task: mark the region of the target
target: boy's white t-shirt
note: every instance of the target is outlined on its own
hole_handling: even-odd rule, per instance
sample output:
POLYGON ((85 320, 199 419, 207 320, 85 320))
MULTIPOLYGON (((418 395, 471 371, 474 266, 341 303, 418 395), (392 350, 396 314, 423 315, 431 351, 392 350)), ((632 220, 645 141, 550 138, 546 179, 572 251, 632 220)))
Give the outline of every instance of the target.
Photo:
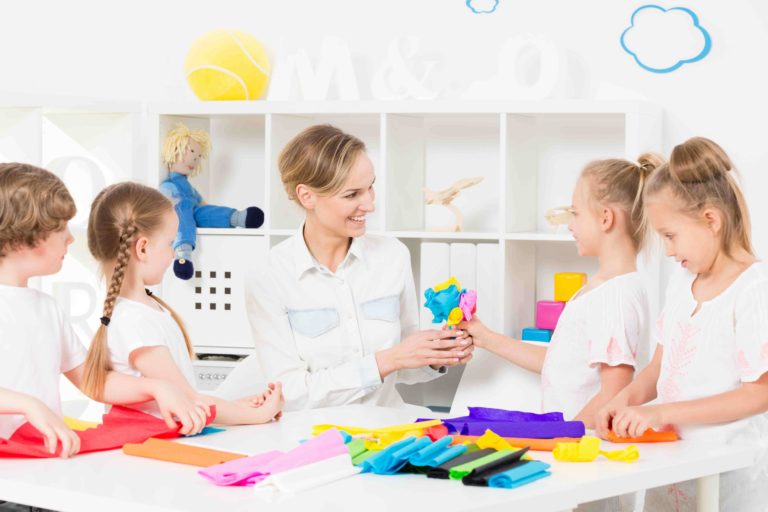
MULTIPOLYGON (((85 362, 87 352, 54 300, 51 296, 31 288, 0 285, 0 387, 30 395, 42 401, 55 413, 61 416, 60 383, 61 374, 77 368, 85 362)), ((0 414, 0 438, 7 438, 26 421, 25 416, 0 414)))
POLYGON ((638 349, 649 342, 649 304, 646 287, 639 272, 632 272, 609 279, 596 287, 583 293, 577 293, 567 304, 560 317, 548 348, 542 370, 542 411, 562 411, 566 419, 574 418, 601 389, 600 364, 637 366, 638 349))
MULTIPOLYGON (((181 372, 194 389, 195 381, 193 364, 186 347, 182 331, 169 312, 159 307, 155 308, 136 301, 119 297, 116 301, 107 331, 107 337, 111 363, 114 371, 138 377, 142 376, 141 372, 130 365, 130 355, 134 350, 144 347, 162 346, 168 349, 173 360, 181 372)), ((154 400, 135 407, 140 410, 157 415, 158 409, 154 400)))
MULTIPOLYGON (((667 403, 698 399, 720 394, 739 388, 742 383, 756 382, 768 369, 768 264, 758 261, 745 270, 729 287, 716 297, 701 304, 700 309, 693 315, 697 303, 691 289, 696 276, 683 268, 673 274, 667 289, 665 304, 654 330, 655 341, 663 346, 663 357, 657 387, 658 402, 667 403)), ((754 447, 760 461, 750 469, 726 473, 721 476, 720 496, 721 510, 764 510, 768 503, 768 416, 764 413, 736 421, 719 424, 674 427, 683 439, 696 440, 713 445, 733 442, 746 443, 754 447)), ((647 506, 673 507, 683 510, 693 510, 695 487, 691 482, 649 492, 647 506)))

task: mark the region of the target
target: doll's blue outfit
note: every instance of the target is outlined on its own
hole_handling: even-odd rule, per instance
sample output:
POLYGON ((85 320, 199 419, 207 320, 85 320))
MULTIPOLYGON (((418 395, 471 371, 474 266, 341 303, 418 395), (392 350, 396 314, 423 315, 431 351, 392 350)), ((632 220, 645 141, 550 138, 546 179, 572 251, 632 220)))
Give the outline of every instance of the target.
POLYGON ((169 177, 160 184, 160 191, 174 202, 174 207, 179 219, 179 226, 176 238, 173 245, 174 250, 185 244, 194 249, 196 245, 196 227, 227 228, 232 227, 232 217, 237 210, 227 207, 211 205, 200 205, 203 201, 202 197, 189 181, 186 175, 170 171, 169 177))
POLYGON ((264 223, 264 212, 257 207, 249 207, 244 210, 237 210, 233 208, 213 205, 200 205, 203 201, 202 197, 189 181, 186 175, 170 171, 168 178, 161 183, 159 188, 162 193, 173 201, 175 210, 179 219, 179 226, 173 248, 176 255, 173 267, 176 276, 186 280, 191 278, 194 273, 194 267, 191 260, 192 251, 196 248, 196 227, 224 228, 235 227, 258 228, 264 223))

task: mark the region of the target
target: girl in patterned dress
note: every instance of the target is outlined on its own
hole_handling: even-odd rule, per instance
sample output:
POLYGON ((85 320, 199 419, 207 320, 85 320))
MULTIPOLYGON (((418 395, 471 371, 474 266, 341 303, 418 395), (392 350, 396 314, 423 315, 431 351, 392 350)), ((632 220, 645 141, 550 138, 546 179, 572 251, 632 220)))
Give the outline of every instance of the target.
MULTIPOLYGON (((599 436, 605 437, 611 428, 618 436, 638 436, 648 428, 675 429, 684 440, 700 440, 710 446, 732 442, 749 443, 757 453, 756 466, 723 474, 720 480, 720 510, 743 512, 765 510, 768 505, 768 465, 765 458, 768 423, 765 413, 768 408, 768 291, 768 266, 755 257, 751 244, 749 213, 730 160, 722 148, 711 140, 697 137, 675 147, 668 165, 663 165, 650 176, 645 192, 646 216, 651 225, 663 238, 667 254, 675 258, 682 267, 671 279, 667 289, 665 305, 655 329, 656 348, 652 361, 638 377, 599 412, 596 422, 599 436), (655 398, 657 403, 643 406, 655 398)), ((646 510, 696 510, 695 483, 690 481, 664 488, 651 489, 646 495, 646 510)))
POLYGON ((573 194, 569 225, 580 256, 597 258, 599 269, 567 303, 555 329, 548 347, 537 346, 493 332, 475 317, 469 322, 461 323, 458 328, 470 332, 476 346, 490 351, 521 367, 541 374, 543 411, 562 411, 566 418, 583 421, 588 428, 592 428, 596 412, 632 380, 639 358, 638 349, 643 352, 648 341, 649 307, 646 287, 641 274, 637 270, 637 256, 644 243, 642 192, 646 176, 663 162, 657 155, 645 154, 635 162, 622 159, 609 159, 590 162, 582 171, 573 194))

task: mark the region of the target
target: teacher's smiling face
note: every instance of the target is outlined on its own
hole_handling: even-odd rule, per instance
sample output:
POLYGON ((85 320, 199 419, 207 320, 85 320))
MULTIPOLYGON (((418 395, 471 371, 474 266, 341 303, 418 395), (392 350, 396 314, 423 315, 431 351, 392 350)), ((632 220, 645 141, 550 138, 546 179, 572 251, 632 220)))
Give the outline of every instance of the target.
POLYGON ((356 157, 351 167, 347 178, 339 191, 329 195, 321 195, 301 184, 297 189, 297 195, 302 205, 307 211, 308 217, 312 217, 313 224, 319 225, 328 233, 340 237, 357 237, 365 235, 367 216, 375 210, 375 194, 374 190, 375 174, 371 160, 364 151, 360 151, 356 157))

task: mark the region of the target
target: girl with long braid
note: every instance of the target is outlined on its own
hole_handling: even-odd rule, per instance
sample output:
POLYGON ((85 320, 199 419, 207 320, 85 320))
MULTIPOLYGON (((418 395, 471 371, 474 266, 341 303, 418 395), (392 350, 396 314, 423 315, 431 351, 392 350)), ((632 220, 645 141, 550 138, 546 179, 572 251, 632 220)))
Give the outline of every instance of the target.
MULTIPOLYGON (((204 405, 216 405, 216 422, 222 424, 252 424, 265 423, 279 418, 283 403, 281 383, 273 383, 263 394, 233 402, 198 394, 194 387, 193 348, 183 322, 168 304, 146 288, 160 283, 174 256, 172 245, 179 225, 171 202, 157 190, 136 183, 124 182, 106 188, 93 200, 88 225, 88 244, 90 252, 101 265, 108 284, 101 323, 91 344, 86 361, 85 387, 97 395, 103 388, 109 369, 125 374, 163 379, 173 384, 204 405)), ((157 410, 153 401, 135 407, 155 415, 157 410)))

